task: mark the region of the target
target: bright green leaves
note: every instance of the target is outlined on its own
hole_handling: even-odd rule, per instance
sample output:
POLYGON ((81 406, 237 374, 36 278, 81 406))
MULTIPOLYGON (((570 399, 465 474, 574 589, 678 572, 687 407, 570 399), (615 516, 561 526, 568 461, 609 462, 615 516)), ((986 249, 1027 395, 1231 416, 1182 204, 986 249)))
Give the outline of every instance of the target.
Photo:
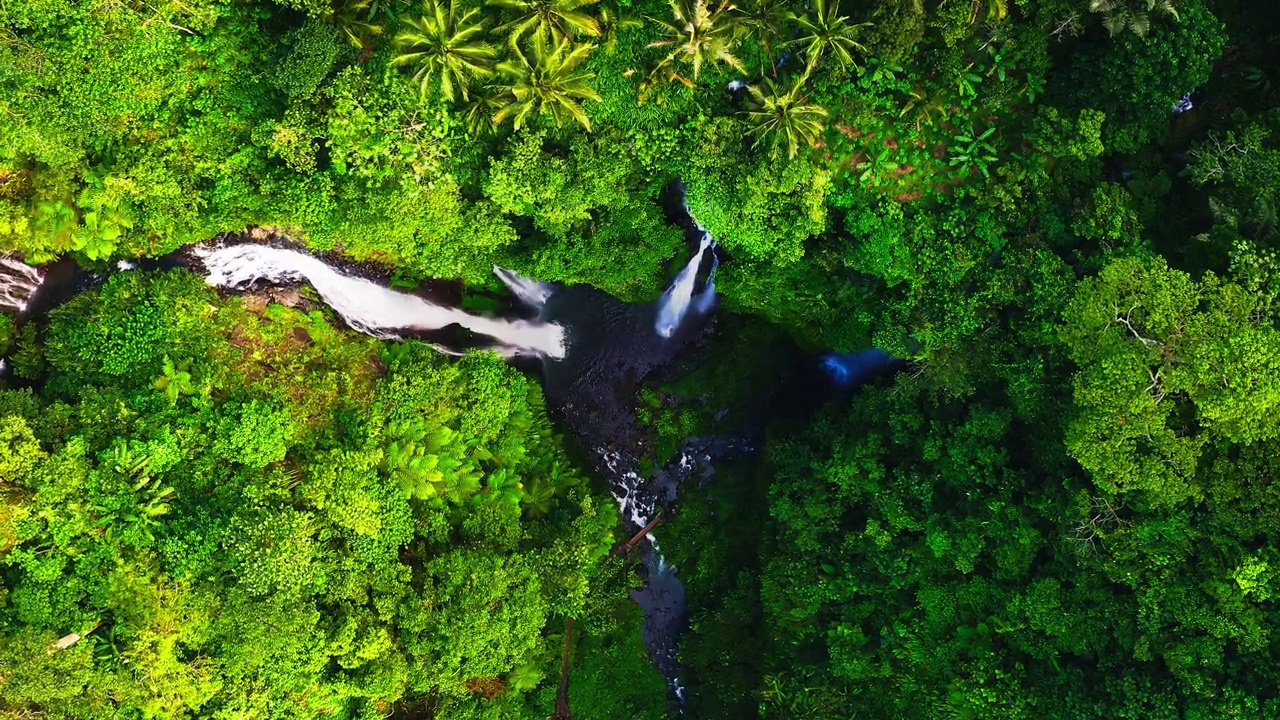
POLYGON ((154 380, 153 384, 156 389, 162 391, 171 404, 176 404, 178 397, 197 394, 198 390, 190 370, 190 361, 184 361, 175 365, 171 359, 165 356, 162 374, 154 380))
POLYGON ((582 103, 588 100, 599 102, 601 97, 590 84, 595 73, 580 68, 595 47, 589 44, 575 44, 567 38, 551 45, 544 34, 536 33, 527 53, 512 45, 512 56, 496 67, 502 79, 498 86, 503 90, 494 100, 496 111, 491 119, 495 125, 510 119, 518 131, 532 117, 549 117, 557 128, 572 120, 589 132, 592 125, 582 103))
POLYGON ((305 470, 306 476, 299 486, 299 494, 335 525, 349 531, 359 538, 367 538, 373 547, 396 546, 408 542, 412 535, 407 504, 403 502, 402 485, 388 487, 379 473, 381 455, 373 447, 344 451, 337 450, 316 454, 305 470))
POLYGON ((176 491, 152 473, 151 458, 145 449, 136 449, 126 444, 117 444, 100 462, 98 470, 91 478, 91 492, 96 496, 89 510, 97 519, 95 525, 104 529, 106 538, 137 547, 146 547, 154 544, 162 518, 170 513, 176 491))
POLYGON ((503 156, 495 160, 490 167, 485 193, 505 212, 519 216, 530 217, 539 229, 555 237, 565 235, 576 226, 581 227, 591 219, 591 210, 603 200, 611 199, 605 194, 606 188, 594 183, 596 173, 574 172, 588 169, 576 167, 578 158, 549 153, 545 148, 545 133, 525 132, 516 135, 503 156))
MULTIPOLYGON (((26 249, 31 260, 37 262, 50 259, 70 248, 77 225, 76 213, 72 207, 62 200, 38 201, 31 210, 32 221, 20 223, 21 226, 29 227, 32 232, 31 238, 14 237, 13 246, 26 249)), ((20 230, 15 224, 11 229, 20 230)))
POLYGON ((496 359, 476 356, 451 365, 437 357, 422 354, 421 349, 404 347, 390 354, 398 391, 386 394, 379 409, 390 418, 383 430, 384 453, 380 469, 395 483, 404 497, 428 502, 430 507, 500 505, 515 519, 527 505, 531 517, 546 517, 556 507, 556 498, 578 484, 578 478, 555 453, 555 441, 548 420, 541 410, 542 397, 539 389, 496 359), (426 389, 444 383, 455 383, 453 390, 465 389, 449 413, 438 412, 426 389))
POLYGON ((706 151, 691 159, 692 166, 682 170, 689 207, 694 217, 728 250, 743 253, 748 259, 782 265, 798 262, 804 255, 806 239, 825 230, 827 215, 826 199, 831 187, 832 173, 804 156, 789 159, 754 156, 743 152, 738 123, 722 118, 704 124, 693 141, 702 144, 706 151))
POLYGON ((108 258, 114 251, 122 230, 121 224, 112 218, 103 218, 96 212, 90 211, 84 215, 84 224, 74 236, 72 246, 74 250, 82 252, 91 260, 102 260, 108 258))
POLYGON ((650 47, 664 49, 665 55, 650 71, 641 86, 639 98, 642 104, 660 84, 677 82, 692 89, 704 69, 721 64, 745 73, 745 67, 734 53, 740 41, 735 7, 726 1, 712 2, 705 0, 669 0, 672 22, 651 18, 652 22, 660 29, 664 37, 652 43, 650 47))
POLYGON ((971 175, 974 170, 980 171, 984 178, 990 178, 989 165, 998 160, 997 151, 991 140, 996 131, 996 126, 990 126, 980 133, 975 129, 971 128, 966 132, 954 136, 949 151, 950 164, 961 179, 971 175))
POLYGON ((46 456, 24 417, 17 415, 2 415, 0 419, 0 488, 10 488, 20 483, 46 456))
POLYGON ((1034 124, 1038 149, 1052 156, 1084 160, 1099 156, 1106 150, 1101 140, 1101 132, 1106 116, 1099 111, 1086 108, 1080 111, 1076 118, 1064 117, 1056 107, 1047 106, 1038 109, 1034 124))
POLYGON ((273 83, 290 98, 301 98, 313 95, 333 69, 344 48, 340 38, 332 25, 312 20, 291 31, 282 40, 289 50, 273 75, 273 83))
POLYGON ((472 550, 458 549, 446 552, 426 563, 424 569, 427 579, 421 604, 406 607, 403 629, 408 633, 402 641, 408 653, 419 662, 418 671, 449 695, 465 695, 468 681, 499 677, 532 659, 538 648, 541 630, 548 621, 548 607, 529 558, 517 554, 506 558, 472 550))
POLYGON ((660 266, 682 246, 679 229, 666 223, 657 205, 644 193, 633 188, 651 182, 653 176, 638 163, 617 161, 616 153, 630 141, 616 133, 575 136, 566 147, 551 143, 546 133, 523 131, 513 136, 501 155, 492 159, 483 188, 495 207, 510 216, 513 225, 531 221, 535 232, 507 250, 501 263, 534 277, 592 284, 626 300, 649 300, 661 292, 660 266))
POLYGON ((323 579, 323 569, 317 562, 322 552, 315 538, 316 524, 313 514, 274 507, 271 513, 258 512, 236 517, 228 528, 225 545, 234 567, 238 585, 254 596, 276 593, 292 596, 304 591, 317 591, 323 579))
POLYGON ((762 81, 762 88, 755 85, 747 86, 753 100, 744 116, 752 126, 747 135, 756 137, 752 147, 760 145, 766 138, 770 141, 771 152, 775 157, 785 145, 788 159, 794 159, 801 144, 812 147, 819 141, 828 112, 819 105, 808 101, 808 96, 801 94, 804 77, 781 89, 771 80, 767 78, 762 81))
POLYGON ((1144 491, 1145 502, 1168 506, 1200 495, 1196 474, 1197 459, 1209 437, 1202 429, 1231 441, 1246 443, 1278 437, 1280 429, 1275 413, 1280 407, 1280 335, 1257 314, 1257 299, 1233 285, 1222 283, 1211 275, 1199 284, 1158 260, 1121 259, 1110 263, 1096 279, 1085 280, 1068 310, 1061 336, 1079 369, 1074 382, 1078 415, 1067 426, 1067 445, 1072 453, 1107 492, 1144 491))
POLYGON ((429 429, 423 418, 396 422, 386 428, 390 443, 385 449, 384 469, 407 497, 423 500, 446 498, 458 505, 479 491, 481 472, 472 459, 467 457, 467 449, 455 431, 447 426, 436 426, 429 429))
POLYGON ((151 379, 161 370, 164 356, 193 357, 200 355, 208 343, 205 320, 213 292, 191 273, 180 271, 145 279, 140 273, 123 273, 112 276, 99 292, 82 294, 52 315, 48 351, 49 361, 60 370, 79 373, 98 372, 113 376, 147 375, 151 379))
POLYGON ((100 210, 89 210, 84 213, 82 225, 72 234, 72 249, 83 253, 91 260, 95 261, 108 259, 115 251, 123 234, 133 226, 133 220, 119 206, 100 210))
POLYGON ((290 412, 287 408, 256 400, 247 403, 226 406, 226 414, 218 421, 214 451, 221 458, 253 468, 261 468, 284 459, 289 447, 297 432, 290 412))
POLYGON ((1171 386, 1183 389, 1196 407, 1197 415, 1205 426, 1233 442, 1244 443, 1275 439, 1280 433, 1280 343, 1280 335, 1258 312, 1257 297, 1234 284, 1217 285, 1210 276, 1205 282, 1207 307, 1188 321, 1185 341, 1178 338, 1183 360, 1169 369, 1171 386))
POLYGON ((806 59, 807 72, 812 72, 824 55, 830 57, 841 70, 855 65, 854 54, 867 55, 867 49, 859 41, 862 29, 872 23, 851 23, 845 14, 841 13, 838 1, 828 3, 824 0, 814 0, 809 11, 801 15, 793 13, 789 16, 797 27, 797 37, 786 44, 791 47, 799 48, 806 59))
POLYGON ((611 499, 592 495, 552 430, 538 386, 495 357, 449 359, 414 341, 390 347, 378 364, 370 340, 332 329, 323 320, 252 297, 222 300, 172 276, 127 272, 57 315, 48 333, 59 379, 44 386, 45 395, 0 392, 0 549, 6 561, 8 624, 0 630, 0 702, 90 717, 123 709, 139 715, 272 716, 272 709, 296 705, 300 717, 328 716, 353 707, 375 716, 405 697, 428 697, 442 717, 475 712, 522 713, 557 665, 559 641, 549 635, 568 617, 582 617, 618 521, 611 499), (73 646, 48 656, 45 648, 67 632, 94 629, 73 646), (36 666, 61 683, 56 689, 23 673, 15 661, 36 666))
POLYGON ((428 0, 423 7, 425 14, 417 18, 406 18, 404 29, 394 37, 398 53, 392 61, 392 66, 407 66, 415 71, 414 77, 423 98, 438 84, 440 95, 451 103, 457 96, 466 101, 470 85, 475 81, 492 75, 492 64, 496 53, 493 47, 483 40, 484 21, 478 8, 459 9, 457 0, 448 0, 447 6, 433 0, 428 0))
POLYGON ((81 642, 63 651, 50 653, 48 648, 61 637, 57 632, 45 629, 25 628, 8 636, 0 651, 0 671, 7 678, 0 695, 5 703, 15 707, 38 707, 51 714, 57 713, 66 716, 87 716, 111 702, 113 684, 110 674, 95 666, 91 643, 81 642))
POLYGON ((1166 269, 1162 262, 1149 268, 1140 260, 1118 260, 1107 267, 1097 280, 1085 280, 1066 314, 1067 323, 1062 336, 1074 361, 1084 369, 1075 379, 1075 396, 1079 415, 1067 428, 1067 447, 1108 493, 1145 489, 1154 504, 1175 504, 1197 494, 1193 484, 1196 463, 1203 441, 1169 426, 1176 402, 1168 399, 1163 357, 1164 343, 1181 328, 1199 303, 1198 290, 1189 277, 1166 269))

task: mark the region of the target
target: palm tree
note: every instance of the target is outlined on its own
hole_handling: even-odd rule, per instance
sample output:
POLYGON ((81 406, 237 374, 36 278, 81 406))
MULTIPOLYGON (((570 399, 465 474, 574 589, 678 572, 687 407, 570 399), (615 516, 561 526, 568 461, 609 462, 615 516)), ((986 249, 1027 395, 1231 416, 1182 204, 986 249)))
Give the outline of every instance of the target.
POLYGON ((815 145, 823 129, 827 111, 820 106, 809 102, 807 97, 801 95, 800 88, 806 77, 803 76, 788 87, 780 88, 769 78, 762 80, 763 89, 754 85, 747 86, 752 99, 745 114, 752 126, 747 134, 756 138, 753 147, 770 138, 771 152, 776 153, 784 143, 789 158, 794 158, 802 141, 809 146, 815 145))
POLYGON ((972 0, 970 22, 971 24, 977 21, 985 7, 985 20, 988 22, 996 22, 1004 19, 1008 14, 1007 0, 972 0))
POLYGON ((323 19, 333 23, 341 32, 350 44, 360 50, 370 50, 368 36, 380 36, 384 30, 383 26, 367 18, 372 15, 369 11, 372 0, 335 0, 323 14, 323 19))
POLYGON ((839 12, 838 0, 828 6, 825 0, 812 0, 811 10, 803 15, 791 13, 790 17, 798 25, 799 35, 787 45, 801 48, 807 59, 807 72, 811 71, 822 56, 830 53, 843 68, 854 63, 852 51, 867 53, 866 48, 857 41, 859 31, 871 23, 850 24, 839 12))
POLYGON ((741 12, 740 24, 751 32, 761 45, 771 65, 771 71, 776 70, 773 59, 772 41, 781 36, 781 29, 788 16, 777 0, 752 0, 741 12))
POLYGON ((532 61, 517 47, 512 47, 513 57, 498 65, 497 70, 509 79, 501 96, 497 99, 498 109, 492 120, 497 125, 509 118, 513 119, 514 125, 519 130, 532 113, 550 115, 558 127, 566 117, 571 117, 590 132, 590 121, 581 104, 583 100, 600 101, 600 97, 588 83, 595 75, 578 69, 594 46, 587 44, 574 44, 567 38, 563 38, 552 48, 546 35, 539 32, 532 37, 532 61))
POLYGON ((642 98, 659 82, 676 80, 689 87, 697 80, 704 65, 719 62, 724 63, 744 73, 746 69, 732 52, 738 41, 739 20, 734 14, 736 7, 723 0, 713 8, 705 0, 669 0, 675 22, 671 23, 651 18, 668 37, 649 45, 655 48, 670 48, 669 53, 653 69, 646 80, 642 98), (678 68, 678 63, 691 66, 691 77, 684 76, 678 68))
POLYGON ((618 34, 625 28, 636 28, 643 27, 643 22, 638 19, 624 15, 618 10, 611 10, 607 5, 600 9, 598 21, 604 46, 611 52, 615 49, 618 34))
POLYGON ((1173 0, 1092 0, 1090 6, 1091 12, 1102 14, 1103 24, 1112 37, 1127 29, 1142 37, 1146 35, 1150 28, 1150 13, 1154 11, 1177 19, 1178 15, 1173 0))
POLYGON ((495 28, 495 32, 508 34, 509 43, 514 47, 526 33, 549 34, 554 42, 558 43, 564 39, 581 35, 596 37, 602 32, 596 19, 579 10, 600 0, 490 0, 490 4, 513 11, 517 15, 514 19, 495 28))
POLYGON ((501 103, 491 87, 487 87, 463 103, 460 110, 464 124, 469 134, 475 138, 487 135, 493 132, 496 128, 493 118, 495 111, 501 107, 501 103))
POLYGON ((420 92, 424 97, 435 76, 439 75, 441 93, 446 100, 454 101, 456 87, 464 100, 468 98, 468 86, 474 79, 491 76, 495 51, 491 46, 477 38, 483 31, 483 21, 474 20, 480 10, 472 8, 459 15, 456 0, 450 0, 447 9, 435 0, 425 0, 424 7, 426 14, 415 20, 408 20, 409 28, 396 35, 394 42, 400 53, 392 60, 392 66, 409 66, 418 68, 413 78, 420 83, 420 92))

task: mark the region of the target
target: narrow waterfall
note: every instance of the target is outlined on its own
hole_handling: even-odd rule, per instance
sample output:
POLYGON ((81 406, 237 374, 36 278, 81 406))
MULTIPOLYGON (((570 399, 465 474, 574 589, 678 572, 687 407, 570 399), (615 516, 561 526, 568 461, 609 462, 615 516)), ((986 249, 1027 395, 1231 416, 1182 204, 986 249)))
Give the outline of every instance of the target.
POLYGON ((714 306, 716 297, 715 288, 715 273, 719 264, 719 257, 715 253, 715 243, 711 245, 713 262, 707 281, 702 292, 696 296, 694 303, 696 312, 703 315, 707 314, 714 306))
POLYGON ((555 285, 548 283, 541 283, 520 275, 511 270, 494 265, 493 272, 515 297, 529 307, 540 310, 555 290, 555 285))
POLYGON ((704 231, 697 251, 679 273, 660 299, 655 327, 657 334, 664 338, 670 338, 680 326, 690 307, 696 284, 697 276, 704 254, 714 244, 710 234, 704 231))
POLYGON ((438 330, 454 324, 497 340, 499 344, 491 349, 505 356, 526 355, 563 358, 566 352, 564 328, 556 324, 533 321, 496 319, 473 315, 459 309, 437 305, 417 296, 394 291, 369 280, 344 274, 304 252, 262 245, 244 244, 222 247, 199 246, 194 252, 203 262, 207 272, 206 283, 235 289, 259 280, 272 282, 307 281, 327 303, 353 329, 383 339, 399 339, 405 330, 438 330))
POLYGON ((13 255, 0 255, 0 311, 6 311, 20 313, 24 312, 43 281, 44 276, 42 271, 24 263, 13 255))

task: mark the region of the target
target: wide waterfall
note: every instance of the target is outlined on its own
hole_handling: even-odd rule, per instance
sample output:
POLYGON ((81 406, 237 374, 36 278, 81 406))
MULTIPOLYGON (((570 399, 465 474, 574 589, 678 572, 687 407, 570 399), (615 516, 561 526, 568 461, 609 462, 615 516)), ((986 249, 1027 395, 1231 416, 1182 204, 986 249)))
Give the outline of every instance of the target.
MULTIPOLYGON (((704 231, 697 251, 679 273, 659 300, 657 317, 654 328, 658 335, 664 338, 670 338, 681 325, 692 303, 699 268, 707 250, 713 247, 714 243, 709 233, 704 231)), ((714 286, 710 281, 699 298, 698 306, 709 305, 714 296, 714 286)))
POLYGON ((306 281, 317 291, 324 301, 354 329, 381 339, 400 339, 406 330, 438 330, 454 324, 498 341, 498 346, 488 348, 504 356, 524 355, 563 358, 566 352, 564 328, 557 324, 535 321, 496 319, 473 315, 459 309, 437 305, 417 296, 392 290, 370 280, 344 274, 305 252, 256 244, 243 244, 221 247, 201 246, 194 251, 206 267, 208 284, 231 288, 241 287, 256 281, 279 282, 306 281))
POLYGON ((0 310, 21 313, 26 311, 33 297, 43 281, 43 274, 40 269, 27 265, 12 255, 0 255, 0 310))

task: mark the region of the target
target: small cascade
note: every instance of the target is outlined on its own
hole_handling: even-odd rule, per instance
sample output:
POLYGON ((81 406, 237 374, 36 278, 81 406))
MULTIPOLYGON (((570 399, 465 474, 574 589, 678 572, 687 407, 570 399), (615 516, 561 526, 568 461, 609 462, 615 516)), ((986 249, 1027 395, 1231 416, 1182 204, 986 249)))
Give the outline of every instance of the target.
POLYGON ((325 301, 353 329, 381 339, 400 339, 405 330, 438 330, 454 324, 497 340, 497 345, 489 349, 509 358, 520 355, 563 358, 566 352, 564 328, 558 324, 519 320, 505 320, 476 316, 456 308, 437 305, 417 296, 392 290, 370 280, 344 274, 305 252, 262 245, 244 244, 221 247, 199 246, 194 254, 202 260, 207 273, 206 282, 219 287, 240 288, 256 281, 276 282, 307 281, 325 301))
POLYGON ((821 359, 822 368, 831 380, 838 386, 852 388, 870 379, 878 373, 901 362, 889 353, 877 347, 854 353, 829 353, 821 359))
MULTIPOLYGON (((681 487, 696 477, 704 483, 714 475, 713 459, 731 457, 753 451, 752 446, 737 437, 703 438, 689 437, 684 441, 674 457, 646 478, 639 474, 639 462, 632 455, 616 449, 596 448, 597 466, 607 479, 624 521, 636 530, 643 529, 652 519, 675 503, 681 487)), ((669 689, 681 707, 684 703, 684 689, 679 678, 678 644, 687 624, 685 589, 677 567, 668 562, 662 554, 654 533, 650 532, 638 547, 644 571, 645 585, 631 590, 631 597, 644 611, 643 638, 650 657, 667 680, 669 689)))
POLYGON ((714 242, 711 246, 713 262, 707 281, 701 293, 695 297, 695 311, 702 315, 707 314, 714 306, 716 295, 714 279, 716 270, 719 264, 719 258, 715 251, 715 245, 714 242))
POLYGON ((704 255, 713 243, 711 236, 704 231, 697 251, 682 269, 662 296, 659 301, 655 330, 660 337, 670 338, 680 326, 690 307, 700 265, 704 255))
POLYGON ((22 313, 27 309, 31 300, 42 283, 45 274, 39 269, 26 264, 13 255, 0 255, 0 311, 22 313))
POLYGON ((527 306, 540 311, 548 299, 555 291, 555 285, 548 283, 541 283, 520 275, 511 270, 494 265, 493 272, 515 297, 527 306))
POLYGON ((1176 102, 1172 106, 1171 112, 1174 117, 1179 116, 1193 109, 1195 105, 1191 92, 1186 93, 1176 102))

